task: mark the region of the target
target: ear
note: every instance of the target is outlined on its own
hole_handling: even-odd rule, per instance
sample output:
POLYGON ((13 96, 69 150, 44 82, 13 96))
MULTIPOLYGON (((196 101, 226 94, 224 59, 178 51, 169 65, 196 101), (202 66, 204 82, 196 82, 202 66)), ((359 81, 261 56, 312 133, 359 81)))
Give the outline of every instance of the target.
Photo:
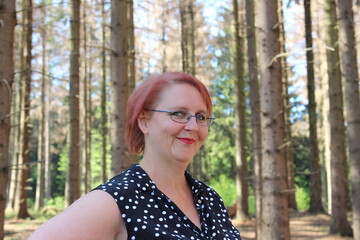
POLYGON ((138 125, 140 129, 143 133, 145 135, 149 134, 148 133, 148 125, 149 117, 147 113, 143 112, 138 116, 137 121, 138 125))

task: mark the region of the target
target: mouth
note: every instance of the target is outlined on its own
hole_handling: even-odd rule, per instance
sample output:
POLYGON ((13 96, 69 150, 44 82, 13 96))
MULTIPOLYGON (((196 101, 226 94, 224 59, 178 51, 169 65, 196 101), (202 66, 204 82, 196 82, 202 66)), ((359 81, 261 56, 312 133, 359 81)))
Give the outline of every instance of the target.
POLYGON ((178 139, 184 143, 187 144, 191 144, 195 143, 195 140, 190 138, 176 138, 178 139))

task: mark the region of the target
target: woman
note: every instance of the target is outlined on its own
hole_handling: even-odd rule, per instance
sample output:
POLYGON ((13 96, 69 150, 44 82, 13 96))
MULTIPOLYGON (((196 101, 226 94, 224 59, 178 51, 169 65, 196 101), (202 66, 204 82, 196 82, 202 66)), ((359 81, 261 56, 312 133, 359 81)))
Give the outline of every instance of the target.
POLYGON ((40 239, 139 239, 143 240, 156 239, 240 239, 240 234, 232 224, 221 199, 215 191, 199 181, 195 180, 186 172, 186 168, 200 148, 208 134, 208 128, 212 121, 212 103, 206 87, 198 80, 188 74, 182 73, 170 72, 159 75, 155 75, 143 81, 134 91, 128 100, 126 133, 130 152, 137 154, 143 154, 140 164, 134 164, 127 170, 101 185, 74 203, 67 209, 44 224, 31 236, 29 240, 40 239))

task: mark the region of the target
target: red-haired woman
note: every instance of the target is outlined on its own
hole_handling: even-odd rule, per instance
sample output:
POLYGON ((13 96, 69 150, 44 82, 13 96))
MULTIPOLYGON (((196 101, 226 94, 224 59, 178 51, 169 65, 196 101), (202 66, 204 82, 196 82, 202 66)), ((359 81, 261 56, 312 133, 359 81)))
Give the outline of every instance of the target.
POLYGON ((152 76, 142 82, 134 91, 128 100, 126 133, 130 152, 143 155, 140 164, 133 164, 130 168, 111 179, 72 204, 69 208, 44 224, 29 238, 32 239, 116 239, 120 240, 133 239, 144 240, 159 239, 214 239, 218 240, 231 239, 240 239, 240 235, 237 229, 232 225, 220 196, 213 190, 198 180, 194 180, 185 169, 198 151, 208 135, 208 128, 213 121, 211 100, 205 85, 192 76, 184 73, 170 72, 152 76))

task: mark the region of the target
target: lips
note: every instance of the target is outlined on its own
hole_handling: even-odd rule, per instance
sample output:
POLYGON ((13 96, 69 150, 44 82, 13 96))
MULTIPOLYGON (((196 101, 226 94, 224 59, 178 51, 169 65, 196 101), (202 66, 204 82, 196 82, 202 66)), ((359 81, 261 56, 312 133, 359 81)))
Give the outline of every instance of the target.
POLYGON ((194 139, 188 138, 176 138, 178 139, 184 143, 188 144, 192 144, 196 141, 194 139))

